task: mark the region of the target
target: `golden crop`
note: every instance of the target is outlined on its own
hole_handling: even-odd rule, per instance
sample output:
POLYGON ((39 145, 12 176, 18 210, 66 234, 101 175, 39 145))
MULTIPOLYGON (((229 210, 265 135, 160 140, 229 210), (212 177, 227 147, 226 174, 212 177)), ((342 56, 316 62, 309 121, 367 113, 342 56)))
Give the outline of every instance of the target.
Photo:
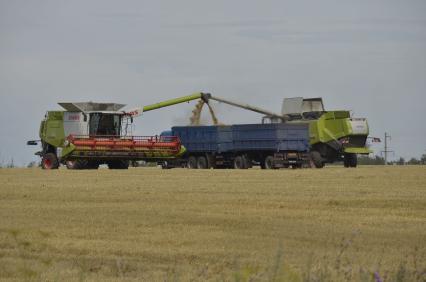
POLYGON ((0 169, 0 280, 97 281, 135 280, 158 281, 178 280, 183 281, 329 281, 354 280, 374 281, 374 275, 390 280, 400 277, 420 281, 426 277, 426 167, 361 167, 354 169, 331 167, 323 169, 278 170, 268 171, 258 169, 242 170, 203 170, 136 168, 125 171, 113 171, 105 169, 85 171, 26 169, 0 169))

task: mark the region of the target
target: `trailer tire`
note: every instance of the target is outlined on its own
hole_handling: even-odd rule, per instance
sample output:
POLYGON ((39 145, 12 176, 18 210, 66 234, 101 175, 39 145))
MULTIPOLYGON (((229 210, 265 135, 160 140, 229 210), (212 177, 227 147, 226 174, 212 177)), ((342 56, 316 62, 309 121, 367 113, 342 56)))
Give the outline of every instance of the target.
POLYGON ((265 169, 275 169, 274 164, 274 157, 272 156, 267 156, 264 161, 264 165, 265 169))
POLYGON ((244 168, 247 169, 252 168, 252 164, 251 159, 246 155, 244 155, 242 156, 243 160, 244 168))
POLYGON ((51 169, 58 169, 59 167, 59 162, 57 156, 53 153, 47 153, 43 155, 43 156, 41 164, 42 169, 50 170, 51 169))
POLYGON ((207 159, 203 156, 199 156, 197 159, 197 168, 200 169, 207 169, 208 167, 207 159))
POLYGON ((197 160, 195 156, 190 156, 188 160, 188 164, 187 165, 189 169, 197 169, 197 160))
POLYGON ((313 166, 317 168, 322 168, 324 167, 324 163, 320 153, 317 151, 311 151, 310 156, 310 161, 313 166))
POLYGON ((237 169, 247 169, 247 163, 244 157, 242 156, 239 156, 235 157, 233 164, 234 164, 234 168, 237 169))

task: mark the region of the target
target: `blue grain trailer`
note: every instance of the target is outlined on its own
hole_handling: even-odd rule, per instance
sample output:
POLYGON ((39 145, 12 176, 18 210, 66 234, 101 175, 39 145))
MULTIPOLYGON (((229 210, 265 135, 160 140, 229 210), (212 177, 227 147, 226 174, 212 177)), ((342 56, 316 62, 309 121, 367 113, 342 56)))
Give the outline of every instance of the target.
POLYGON ((195 169, 220 168, 248 169, 254 165, 260 165, 263 169, 285 168, 290 166, 294 168, 301 167, 308 162, 309 138, 309 129, 307 124, 294 124, 279 123, 275 124, 243 124, 224 126, 179 126, 173 127, 171 131, 162 132, 162 136, 178 136, 187 150, 185 154, 180 158, 171 162, 169 161, 161 163, 163 168, 184 167, 195 169))

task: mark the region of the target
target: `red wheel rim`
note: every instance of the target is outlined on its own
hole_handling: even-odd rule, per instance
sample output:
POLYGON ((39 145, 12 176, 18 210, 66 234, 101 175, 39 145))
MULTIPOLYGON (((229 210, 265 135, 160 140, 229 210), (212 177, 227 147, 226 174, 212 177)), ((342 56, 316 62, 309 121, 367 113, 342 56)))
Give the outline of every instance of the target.
POLYGON ((49 159, 44 159, 43 163, 45 168, 47 169, 51 169, 52 167, 52 161, 49 159))

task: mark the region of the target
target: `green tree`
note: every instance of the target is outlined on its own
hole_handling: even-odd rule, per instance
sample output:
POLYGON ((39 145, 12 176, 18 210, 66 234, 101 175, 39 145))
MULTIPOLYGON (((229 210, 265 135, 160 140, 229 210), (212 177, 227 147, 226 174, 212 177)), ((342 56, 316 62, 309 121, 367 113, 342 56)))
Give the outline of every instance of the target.
POLYGON ((421 164, 421 161, 415 158, 411 158, 408 162, 407 164, 412 165, 417 165, 421 164))
POLYGON ((384 158, 381 157, 376 155, 377 156, 371 157, 362 155, 358 157, 358 164, 361 165, 384 165, 384 158))
POLYGON ((423 154, 420 161, 421 161, 421 164, 426 165, 426 154, 423 154))
POLYGON ((405 159, 402 157, 400 157, 398 161, 395 163, 398 165, 404 165, 405 163, 405 159))

